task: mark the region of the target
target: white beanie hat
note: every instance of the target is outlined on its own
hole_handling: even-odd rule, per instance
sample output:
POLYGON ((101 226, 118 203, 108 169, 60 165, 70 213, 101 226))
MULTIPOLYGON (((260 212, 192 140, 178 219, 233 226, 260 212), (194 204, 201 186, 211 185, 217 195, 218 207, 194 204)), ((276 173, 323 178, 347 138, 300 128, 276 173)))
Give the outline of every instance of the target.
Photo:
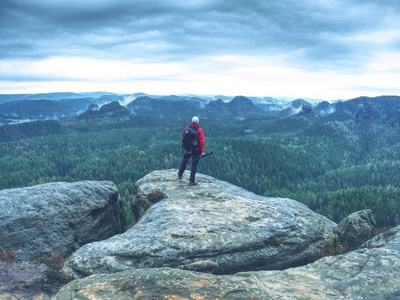
POLYGON ((198 125, 199 121, 199 118, 196 116, 195 115, 192 119, 192 123, 197 123, 198 125))

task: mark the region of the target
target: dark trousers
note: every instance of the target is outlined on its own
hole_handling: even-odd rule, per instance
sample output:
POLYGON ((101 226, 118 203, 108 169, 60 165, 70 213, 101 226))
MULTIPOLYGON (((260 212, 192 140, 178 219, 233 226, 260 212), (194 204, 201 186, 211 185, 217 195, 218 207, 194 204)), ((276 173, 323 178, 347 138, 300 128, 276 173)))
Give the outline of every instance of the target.
POLYGON ((187 166, 190 157, 192 157, 192 162, 193 160, 190 177, 190 182, 195 182, 195 176, 197 169, 197 167, 201 153, 197 151, 196 152, 190 153, 185 152, 180 168, 178 174, 178 176, 182 176, 187 166))

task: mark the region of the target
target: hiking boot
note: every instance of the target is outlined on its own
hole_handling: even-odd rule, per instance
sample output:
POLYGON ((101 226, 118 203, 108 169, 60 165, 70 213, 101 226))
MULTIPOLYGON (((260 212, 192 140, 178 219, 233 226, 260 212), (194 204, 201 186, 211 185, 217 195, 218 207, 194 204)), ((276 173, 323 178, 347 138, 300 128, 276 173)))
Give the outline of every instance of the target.
POLYGON ((178 178, 180 181, 183 177, 184 176, 179 176, 178 174, 178 178))
POLYGON ((194 186, 198 184, 198 182, 196 181, 192 182, 189 182, 189 186, 194 186))

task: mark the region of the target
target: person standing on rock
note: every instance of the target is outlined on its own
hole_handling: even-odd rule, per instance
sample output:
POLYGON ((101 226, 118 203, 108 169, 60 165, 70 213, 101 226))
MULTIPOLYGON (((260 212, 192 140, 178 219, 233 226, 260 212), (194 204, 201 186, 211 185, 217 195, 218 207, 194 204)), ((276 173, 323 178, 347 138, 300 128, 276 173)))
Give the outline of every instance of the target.
POLYGON ((181 165, 178 174, 178 178, 181 179, 186 168, 189 160, 192 156, 192 165, 189 184, 191 186, 197 185, 195 178, 198 163, 200 159, 201 155, 204 155, 204 150, 205 142, 203 130, 199 126, 199 119, 197 116, 193 116, 191 125, 186 127, 182 135, 182 147, 185 151, 181 165))

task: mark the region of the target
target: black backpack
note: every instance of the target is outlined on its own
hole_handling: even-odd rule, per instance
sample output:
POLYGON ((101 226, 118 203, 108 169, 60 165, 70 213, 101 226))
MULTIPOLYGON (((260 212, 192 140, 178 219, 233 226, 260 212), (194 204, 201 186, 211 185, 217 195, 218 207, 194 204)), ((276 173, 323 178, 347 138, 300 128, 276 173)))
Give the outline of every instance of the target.
POLYGON ((196 126, 190 126, 184 131, 182 143, 182 148, 187 151, 185 152, 191 153, 195 151, 198 147, 198 143, 197 139, 199 134, 198 131, 198 127, 196 126))

